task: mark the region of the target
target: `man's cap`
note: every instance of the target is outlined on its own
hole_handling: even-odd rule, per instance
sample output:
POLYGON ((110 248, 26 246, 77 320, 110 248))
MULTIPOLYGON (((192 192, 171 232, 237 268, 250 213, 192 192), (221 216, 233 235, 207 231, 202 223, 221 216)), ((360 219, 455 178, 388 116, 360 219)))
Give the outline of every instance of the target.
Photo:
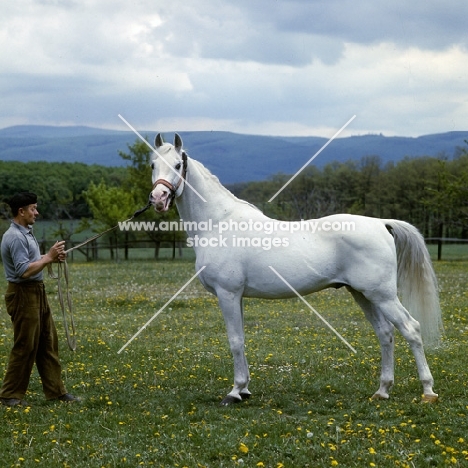
POLYGON ((30 192, 19 192, 12 196, 7 202, 11 209, 14 211, 26 206, 37 203, 37 194, 30 192))

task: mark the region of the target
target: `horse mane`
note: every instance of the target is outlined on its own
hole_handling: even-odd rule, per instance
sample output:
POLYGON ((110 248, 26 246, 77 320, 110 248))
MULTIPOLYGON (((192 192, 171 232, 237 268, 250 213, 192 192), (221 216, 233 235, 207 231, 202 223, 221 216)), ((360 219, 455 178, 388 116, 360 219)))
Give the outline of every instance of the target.
POLYGON ((190 165, 194 164, 197 168, 200 173, 206 180, 210 180, 212 182, 220 189, 225 193, 233 200, 239 203, 241 203, 251 207, 258 211, 262 211, 258 207, 249 202, 238 198, 234 194, 221 184, 218 177, 212 173, 203 164, 196 160, 190 158, 190 162, 188 167, 188 171, 190 171, 190 165))

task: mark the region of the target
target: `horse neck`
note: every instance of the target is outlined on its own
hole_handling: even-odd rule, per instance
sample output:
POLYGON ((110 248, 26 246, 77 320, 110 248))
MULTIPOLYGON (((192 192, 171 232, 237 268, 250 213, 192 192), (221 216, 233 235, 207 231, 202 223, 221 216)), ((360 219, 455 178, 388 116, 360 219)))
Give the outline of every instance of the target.
POLYGON ((200 162, 189 159, 188 164, 187 180, 190 186, 186 185, 181 196, 176 201, 181 219, 188 221, 206 221, 210 219, 216 222, 227 218, 239 204, 244 204, 249 207, 252 205, 238 199, 222 185, 216 177, 212 174, 200 162), (203 201, 198 194, 201 195, 206 202, 203 201), (191 187, 196 190, 197 194, 191 187))

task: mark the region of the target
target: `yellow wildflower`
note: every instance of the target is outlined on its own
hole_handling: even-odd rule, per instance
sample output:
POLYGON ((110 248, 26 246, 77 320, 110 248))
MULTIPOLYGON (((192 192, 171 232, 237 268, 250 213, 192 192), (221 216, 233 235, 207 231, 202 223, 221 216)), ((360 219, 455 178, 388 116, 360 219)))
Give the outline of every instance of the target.
POLYGON ((244 454, 247 454, 249 450, 247 446, 243 443, 240 443, 239 447, 239 451, 244 454))

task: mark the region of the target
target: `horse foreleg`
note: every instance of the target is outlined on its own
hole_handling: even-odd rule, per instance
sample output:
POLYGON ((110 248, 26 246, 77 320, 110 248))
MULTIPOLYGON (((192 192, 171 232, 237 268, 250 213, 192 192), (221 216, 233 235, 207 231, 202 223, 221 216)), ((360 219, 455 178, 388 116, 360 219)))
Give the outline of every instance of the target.
POLYGON ((248 365, 245 354, 245 341, 243 317, 243 305, 241 296, 227 291, 218 292, 218 301, 224 317, 230 348, 233 357, 234 367, 234 384, 230 393, 222 400, 221 404, 226 405, 239 402, 250 397, 251 393, 248 389, 248 385, 250 380, 248 365))
POLYGON ((381 351, 381 367, 380 384, 379 388, 372 397, 372 399, 388 399, 390 390, 394 382, 394 327, 363 294, 352 289, 348 288, 351 293, 364 312, 366 317, 372 325, 380 343, 381 351))

